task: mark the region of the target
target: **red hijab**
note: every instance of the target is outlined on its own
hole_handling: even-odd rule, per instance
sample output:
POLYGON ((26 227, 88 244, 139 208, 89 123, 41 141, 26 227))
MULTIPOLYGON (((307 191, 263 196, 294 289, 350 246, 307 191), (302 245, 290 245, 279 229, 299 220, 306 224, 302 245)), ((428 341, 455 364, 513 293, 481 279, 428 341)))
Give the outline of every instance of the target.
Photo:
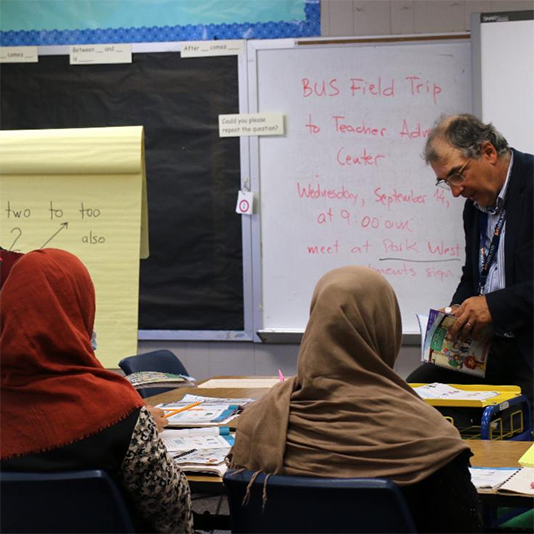
POLYGON ((13 265, 25 254, 6 250, 0 247, 0 288, 2 287, 10 271, 13 265))
POLYGON ((95 356, 90 343, 95 314, 95 292, 89 273, 81 261, 68 252, 55 249, 45 249, 27 253, 16 263, 1 291, 0 303, 1 421, 1 459, 39 452, 63 446, 90 436, 122 420, 144 404, 139 395, 126 380, 114 372, 105 370, 95 356))

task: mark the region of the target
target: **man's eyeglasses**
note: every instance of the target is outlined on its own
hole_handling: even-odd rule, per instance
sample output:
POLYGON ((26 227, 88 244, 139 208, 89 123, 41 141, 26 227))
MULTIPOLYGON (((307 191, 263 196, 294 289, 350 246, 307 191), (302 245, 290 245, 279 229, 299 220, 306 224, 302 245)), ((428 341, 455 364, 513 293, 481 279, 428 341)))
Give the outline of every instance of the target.
POLYGON ((468 165, 472 158, 469 158, 462 167, 458 171, 443 179, 438 179, 436 182, 436 186, 440 187, 444 189, 448 189, 452 186, 457 186, 461 184, 465 179, 462 173, 463 173, 468 165))

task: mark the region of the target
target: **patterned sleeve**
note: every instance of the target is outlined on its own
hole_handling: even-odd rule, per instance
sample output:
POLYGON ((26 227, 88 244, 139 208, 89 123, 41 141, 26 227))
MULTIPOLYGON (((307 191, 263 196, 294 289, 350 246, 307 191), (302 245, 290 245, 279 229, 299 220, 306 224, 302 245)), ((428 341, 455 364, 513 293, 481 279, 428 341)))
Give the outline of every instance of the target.
POLYGON ((191 507, 190 489, 184 473, 173 462, 158 434, 155 422, 147 409, 143 407, 140 411, 139 418, 132 434, 131 441, 122 464, 122 472, 123 484, 142 515, 154 528, 156 532, 193 534, 193 523, 191 507))

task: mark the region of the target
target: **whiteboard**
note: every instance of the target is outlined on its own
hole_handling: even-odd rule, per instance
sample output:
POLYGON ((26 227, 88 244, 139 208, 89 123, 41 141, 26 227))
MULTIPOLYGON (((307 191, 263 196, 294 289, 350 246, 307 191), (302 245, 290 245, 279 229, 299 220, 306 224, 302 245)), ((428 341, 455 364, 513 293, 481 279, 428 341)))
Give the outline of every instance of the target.
POLYGON ((453 199, 451 193, 435 187, 435 176, 420 156, 429 130, 440 113, 471 112, 470 41, 453 36, 436 40, 367 42, 256 41, 248 43, 249 112, 282 112, 285 116, 286 135, 251 138, 251 184, 257 198, 257 211, 253 221, 254 330, 288 333, 302 331, 307 323, 312 292, 318 279, 329 270, 346 265, 361 264, 382 272, 394 287, 400 303, 404 333, 419 332, 415 313, 427 313, 430 307, 447 306, 458 283, 464 259, 464 236, 462 226, 463 199, 453 199))
POLYGON ((479 76, 473 80, 476 84, 480 80, 475 94, 479 93, 475 110, 484 122, 492 122, 495 126, 506 138, 511 146, 525 152, 534 154, 534 11, 521 11, 517 12, 473 14, 471 20, 473 32, 473 43, 479 76))

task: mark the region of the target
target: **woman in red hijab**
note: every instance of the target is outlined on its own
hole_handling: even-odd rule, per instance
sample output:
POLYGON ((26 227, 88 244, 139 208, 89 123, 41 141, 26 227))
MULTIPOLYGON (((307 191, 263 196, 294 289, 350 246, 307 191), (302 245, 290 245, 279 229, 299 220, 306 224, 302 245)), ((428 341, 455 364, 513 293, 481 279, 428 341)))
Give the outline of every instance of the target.
POLYGON ((124 488, 138 530, 145 532, 192 532, 192 517, 189 485, 182 472, 176 467, 158 436, 155 422, 139 395, 124 378, 103 368, 94 355, 91 342, 95 312, 95 292, 89 273, 82 263, 70 253, 55 249, 45 249, 28 253, 16 262, 2 289, 0 307, 1 415, 2 446, 0 456, 1 471, 28 471, 47 472, 83 469, 105 469, 124 488))

